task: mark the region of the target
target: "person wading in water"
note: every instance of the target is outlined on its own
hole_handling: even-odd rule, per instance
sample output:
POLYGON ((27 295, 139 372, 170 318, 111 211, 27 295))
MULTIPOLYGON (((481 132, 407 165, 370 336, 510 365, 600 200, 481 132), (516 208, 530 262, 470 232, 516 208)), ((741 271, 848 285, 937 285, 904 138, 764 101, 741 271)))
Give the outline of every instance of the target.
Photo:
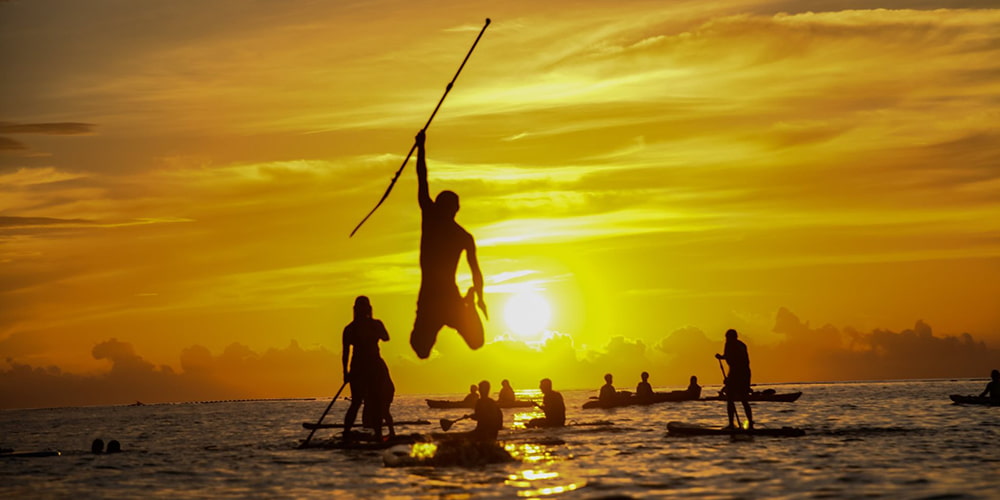
POLYGON ((484 316, 488 318, 486 306, 483 296, 483 278, 478 262, 474 238, 454 220, 459 208, 459 196, 451 191, 441 191, 435 200, 431 200, 428 184, 425 145, 425 134, 423 130, 416 137, 417 149, 418 200, 421 211, 421 229, 420 252, 421 284, 418 297, 416 317, 410 339, 410 344, 420 359, 429 357, 440 329, 445 325, 456 329, 470 348, 477 349, 484 344, 483 326, 473 303, 473 294, 484 316), (472 274, 473 286, 463 298, 454 280, 459 260, 464 250, 472 274))

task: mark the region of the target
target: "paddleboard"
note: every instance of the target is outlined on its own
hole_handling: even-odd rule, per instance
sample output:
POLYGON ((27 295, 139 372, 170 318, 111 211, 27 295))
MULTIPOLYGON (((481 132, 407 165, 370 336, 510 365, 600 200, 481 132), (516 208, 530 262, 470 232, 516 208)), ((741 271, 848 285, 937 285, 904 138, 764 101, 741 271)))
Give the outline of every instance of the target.
MULTIPOLYGON (((344 423, 318 424, 311 422, 303 422, 302 427, 308 430, 325 429, 344 428, 344 423)), ((404 421, 394 422, 394 426, 419 425, 430 425, 430 422, 425 420, 417 420, 413 421, 404 421)), ((363 426, 352 426, 355 428, 359 428, 363 426)), ((384 425, 384 429, 388 427, 388 425, 384 425)))
POLYGON ((770 428, 756 428, 749 430, 705 426, 680 422, 671 422, 667 424, 668 435, 673 436, 723 435, 729 436, 736 435, 764 436, 785 437, 797 437, 805 435, 805 431, 801 429, 792 427, 770 428))

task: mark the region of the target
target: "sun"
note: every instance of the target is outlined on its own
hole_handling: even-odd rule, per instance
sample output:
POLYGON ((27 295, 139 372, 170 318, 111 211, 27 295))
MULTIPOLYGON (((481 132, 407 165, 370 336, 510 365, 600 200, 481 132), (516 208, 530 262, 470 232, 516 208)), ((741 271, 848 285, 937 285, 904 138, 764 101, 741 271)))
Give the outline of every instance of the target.
POLYGON ((534 337, 546 330, 551 318, 551 312, 548 302, 543 295, 533 291, 524 291, 513 294, 507 301, 504 310, 504 320, 512 332, 523 338, 534 337))

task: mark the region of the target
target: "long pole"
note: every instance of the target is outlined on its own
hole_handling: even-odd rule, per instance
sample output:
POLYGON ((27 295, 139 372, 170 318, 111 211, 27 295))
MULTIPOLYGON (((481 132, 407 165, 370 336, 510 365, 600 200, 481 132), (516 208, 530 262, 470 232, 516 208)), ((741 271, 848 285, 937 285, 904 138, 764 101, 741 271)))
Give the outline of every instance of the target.
POLYGON ((323 420, 330 410, 335 401, 337 400, 344 389, 349 382, 345 381, 324 411, 317 422, 316 427, 313 428, 310 433, 300 447, 301 448, 307 446, 316 431, 319 427, 323 420))
MULTIPOLYGON (((446 89, 423 128, 422 130, 426 130, 430 125, 435 116, 452 87, 491 21, 488 17, 484 25, 451 81, 447 84, 446 89)), ((416 147, 416 143, 414 142, 402 164, 395 173, 389 185, 379 201, 375 206, 359 223, 351 232, 349 237, 352 237, 383 203, 389 195, 401 173, 409 161, 416 147)))

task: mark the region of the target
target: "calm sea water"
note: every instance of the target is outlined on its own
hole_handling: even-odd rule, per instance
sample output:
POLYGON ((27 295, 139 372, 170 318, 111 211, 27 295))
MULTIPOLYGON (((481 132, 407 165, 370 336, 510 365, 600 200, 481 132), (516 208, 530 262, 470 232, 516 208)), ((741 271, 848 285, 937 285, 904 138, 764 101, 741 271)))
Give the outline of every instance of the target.
MULTIPOLYGON (((688 438, 666 437, 666 423, 673 420, 725 425, 725 402, 689 402, 606 410, 581 410, 580 405, 597 392, 565 391, 569 422, 611 420, 611 426, 524 431, 510 428, 532 415, 526 410, 505 410, 505 438, 522 461, 471 468, 384 468, 380 451, 300 450, 295 447, 307 434, 299 424, 316 420, 330 400, 147 405, 140 407, 95 407, 0 411, 0 447, 22 450, 60 449, 62 457, 0 459, 0 497, 7 498, 376 498, 754 498, 1000 498, 1000 408, 952 405, 947 395, 979 393, 986 381, 917 381, 774 385, 779 392, 804 391, 797 403, 754 403, 755 419, 761 427, 798 426, 809 433, 803 438, 757 438, 746 442, 711 436, 688 438), (89 454, 92 439, 120 440, 124 453, 108 455, 89 454)), ((437 420, 461 416, 461 410, 429 410, 420 396, 399 396, 393 413, 398 420, 428 419, 435 425, 400 429, 415 432, 439 431, 437 420)), ((329 421, 339 421, 347 403, 336 402, 329 421)), ((327 439, 333 431, 319 431, 314 439, 327 439)), ((453 430, 469 429, 462 421, 453 430)))

